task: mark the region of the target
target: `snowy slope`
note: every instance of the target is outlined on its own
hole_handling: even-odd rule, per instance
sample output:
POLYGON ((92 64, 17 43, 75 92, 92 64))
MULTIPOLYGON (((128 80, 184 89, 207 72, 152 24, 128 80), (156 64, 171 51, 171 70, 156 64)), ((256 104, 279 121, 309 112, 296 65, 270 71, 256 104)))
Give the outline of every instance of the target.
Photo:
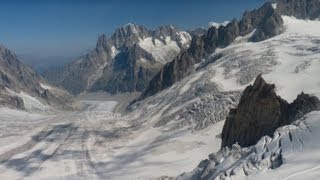
POLYGON ((173 132, 186 128, 199 131, 207 127, 214 127, 215 123, 223 121, 228 113, 228 109, 235 106, 238 102, 241 91, 255 79, 261 73, 268 83, 275 83, 277 88, 277 93, 282 97, 290 102, 302 91, 315 95, 320 97, 319 69, 320 65, 319 53, 320 35, 316 30, 320 28, 320 21, 313 21, 299 20, 292 17, 283 17, 285 23, 286 31, 282 34, 266 41, 254 43, 247 41, 254 32, 244 37, 238 37, 233 44, 225 48, 217 50, 211 57, 196 65, 193 73, 171 87, 153 96, 131 106, 132 113, 130 117, 134 117, 135 121, 141 123, 147 122, 153 124, 153 127, 159 129, 164 133, 173 132), (216 61, 215 57, 220 57, 216 61))
POLYGON ((153 96, 135 104, 131 108, 133 111, 133 116, 142 121, 146 118, 151 119, 157 119, 156 125, 169 129, 174 129, 187 126, 196 129, 201 129, 224 119, 228 112, 229 107, 233 107, 237 104, 241 91, 255 79, 261 73, 268 83, 275 83, 277 88, 277 93, 282 97, 290 102, 302 91, 306 93, 314 94, 320 97, 320 80, 317 76, 319 71, 320 64, 319 53, 320 36, 319 32, 314 29, 320 29, 320 21, 310 21, 300 20, 290 17, 284 17, 286 32, 271 39, 261 42, 255 43, 247 41, 254 32, 250 33, 245 37, 238 37, 233 44, 223 49, 218 49, 211 57, 196 65, 192 74, 169 88, 153 96), (215 57, 220 57, 216 61, 215 57))
POLYGON ((307 179, 317 179, 320 174, 319 168, 320 170, 320 144, 318 143, 320 136, 320 111, 309 113, 304 119, 303 119, 294 123, 294 124, 279 129, 276 133, 280 133, 280 137, 277 140, 273 139, 273 141, 281 141, 282 158, 284 159, 284 164, 277 169, 273 170, 266 170, 252 175, 249 179, 276 179, 290 180, 307 179))
POLYGON ((40 111, 44 112, 49 110, 52 109, 52 108, 45 103, 42 102, 38 99, 22 91, 18 93, 11 90, 7 88, 6 89, 12 96, 16 96, 21 97, 24 103, 24 107, 25 105, 26 110, 31 111, 35 111, 42 112, 40 111))
MULTIPOLYGON (((6 179, 150 179, 162 177, 175 177, 184 172, 189 172, 212 152, 218 152, 221 142, 220 135, 225 118, 229 112, 228 109, 237 105, 242 90, 255 79, 257 75, 262 73, 264 78, 278 86, 277 92, 284 98, 290 101, 301 91, 316 94, 319 98, 320 84, 318 79, 320 34, 315 30, 320 29, 320 22, 299 20, 289 17, 284 17, 286 28, 286 32, 274 38, 258 43, 247 42, 251 34, 246 37, 240 37, 229 47, 217 50, 211 57, 196 65, 192 74, 169 88, 129 107, 129 111, 122 116, 111 112, 116 107, 118 102, 86 101, 87 107, 84 111, 65 113, 54 116, 42 116, 14 111, 0 110, 0 146, 0 179, 6 179)), ((280 128, 273 139, 265 137, 255 146, 245 149, 234 148, 224 160, 219 170, 226 170, 238 178, 267 179, 278 178, 311 178, 317 176, 320 156, 316 149, 319 149, 318 139, 320 130, 319 122, 320 112, 312 112, 303 119, 292 125, 280 128), (285 159, 284 164, 277 169, 269 170, 271 159, 276 159, 280 154, 285 159), (243 169, 244 165, 249 176, 245 178, 243 169), (243 161, 238 161, 238 157, 243 157, 243 161), (297 156, 303 152, 305 156, 297 156)), ((144 42, 149 46, 150 40, 144 42)), ((43 88, 50 88, 43 84, 43 88)))
POLYGON ((138 44, 139 44, 139 46, 146 50, 148 52, 152 54, 152 55, 155 59, 163 64, 165 64, 173 59, 180 51, 180 49, 176 42, 171 40, 172 39, 168 36, 169 37, 163 37, 163 38, 165 41, 165 43, 157 39, 154 39, 154 43, 152 37, 148 37, 140 40, 138 44))
MULTIPOLYGON (((205 68, 213 71, 210 81, 215 83, 219 86, 220 90, 226 92, 234 90, 241 90, 251 82, 260 72, 269 83, 275 83, 277 94, 291 103, 301 91, 312 94, 320 97, 320 79, 318 79, 320 63, 319 55, 320 33, 316 30, 320 28, 320 21, 298 20, 292 17, 283 17, 285 24, 286 30, 283 34, 262 42, 254 43, 245 41, 251 36, 245 37, 240 37, 230 46, 226 48, 217 50, 213 56, 217 56, 217 54, 222 54, 222 58, 205 68)), ((237 179, 314 179, 319 176, 320 161, 318 140, 320 129, 320 112, 312 112, 300 120, 290 125, 280 128, 276 131, 273 139, 269 137, 264 137, 254 146, 247 148, 242 148, 235 146, 230 149, 226 148, 221 150, 215 154, 208 156, 211 160, 202 162, 202 165, 190 173, 183 174, 179 179, 192 179, 199 175, 205 179, 222 179, 226 178, 237 179), (282 162, 284 164, 279 167, 282 162)))
POLYGON ((216 62, 211 68, 217 70, 217 75, 213 76, 211 80, 219 84, 223 91, 238 89, 242 89, 256 77, 259 73, 267 74, 263 76, 269 83, 275 83, 277 87, 277 94, 290 102, 302 91, 320 96, 320 80, 317 76, 319 71, 320 64, 319 55, 320 33, 316 30, 320 28, 320 21, 298 20, 292 17, 285 17, 284 20, 286 29, 285 33, 265 41, 256 43, 248 42, 236 42, 232 45, 224 49, 220 49, 217 53, 223 54, 223 57, 216 62))
POLYGON ((217 151, 220 144, 219 134, 222 128, 222 122, 203 131, 191 132, 187 129, 165 133, 156 128, 152 128, 153 122, 147 122, 141 125, 131 123, 129 117, 122 117, 109 111, 115 107, 116 101, 85 101, 88 105, 84 111, 67 113, 51 116, 37 115, 19 111, 0 109, 0 146, 0 179, 17 179, 21 178, 28 179, 130 179, 150 179, 165 176, 173 177, 186 171, 191 171, 197 163, 213 150, 217 151))
POLYGON ((195 169, 195 170, 190 173, 185 173, 178 178, 179 180, 190 179, 196 179, 195 176, 200 176, 204 179, 223 179, 227 178, 234 179, 272 179, 277 180, 286 179, 315 179, 319 176, 320 160, 320 154, 319 150, 320 146, 317 142, 320 137, 320 112, 316 111, 309 114, 303 118, 295 122, 290 125, 279 128, 274 134, 273 138, 266 136, 262 138, 256 145, 246 148, 235 145, 231 148, 224 148, 218 152, 209 156, 210 160, 202 162, 204 165, 195 169))

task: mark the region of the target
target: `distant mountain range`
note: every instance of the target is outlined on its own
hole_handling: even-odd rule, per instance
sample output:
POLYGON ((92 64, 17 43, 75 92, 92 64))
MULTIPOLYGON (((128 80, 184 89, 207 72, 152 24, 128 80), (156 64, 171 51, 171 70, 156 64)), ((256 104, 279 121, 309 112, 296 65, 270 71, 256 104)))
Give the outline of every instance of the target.
POLYGON ((278 1, 267 3, 257 10, 250 11, 246 11, 240 21, 234 20, 220 25, 216 24, 208 29, 199 28, 187 31, 181 31, 172 26, 161 26, 154 30, 150 30, 141 25, 129 24, 119 28, 109 37, 105 35, 101 35, 98 39, 96 47, 89 53, 83 56, 77 60, 63 67, 53 68, 43 73, 43 76, 51 82, 55 84, 63 87, 73 94, 79 94, 85 92, 105 91, 114 94, 121 92, 132 92, 137 91, 142 93, 141 99, 154 94, 168 87, 187 76, 194 69, 193 66, 209 56, 218 48, 222 48, 228 46, 239 36, 244 36, 256 30, 250 41, 255 42, 261 41, 280 34, 284 29, 281 15, 285 15, 294 16, 300 18, 307 18, 314 19, 318 17, 316 1, 311 1, 301 2, 295 0, 289 3, 285 1, 278 1))
MULTIPOLYGON (((187 32, 179 30, 172 26, 161 26, 154 30, 150 30, 140 25, 132 24, 128 24, 116 30, 109 38, 104 34, 99 37, 95 48, 89 53, 62 68, 51 69, 43 73, 43 76, 53 83, 63 87, 73 94, 78 94, 83 92, 104 91, 114 94, 120 92, 131 92, 135 91, 142 92, 146 89, 152 77, 167 63, 173 60, 177 54, 188 48, 191 41, 191 36, 187 32)), ((200 31, 193 31, 194 35, 200 31)))

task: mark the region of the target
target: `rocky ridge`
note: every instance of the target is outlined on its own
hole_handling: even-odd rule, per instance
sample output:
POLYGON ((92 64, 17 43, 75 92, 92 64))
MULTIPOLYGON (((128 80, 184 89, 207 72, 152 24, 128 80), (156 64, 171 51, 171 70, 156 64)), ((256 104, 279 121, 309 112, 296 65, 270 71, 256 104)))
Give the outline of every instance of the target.
POLYGON ((49 81, 62 86, 74 94, 78 94, 87 91, 105 91, 114 94, 120 92, 144 91, 150 80, 163 66, 166 63, 171 61, 181 50, 188 47, 191 39, 189 34, 171 26, 161 26, 154 30, 150 30, 143 26, 130 23, 120 28, 119 28, 109 37, 103 34, 99 37, 95 48, 90 52, 76 61, 60 69, 54 69, 44 73, 44 75, 49 81))
POLYGON ((244 91, 239 102, 237 109, 231 109, 229 114, 226 119, 222 133, 222 147, 228 146, 229 147, 236 143, 243 147, 251 146, 257 143, 260 138, 266 135, 272 136, 276 129, 282 126, 287 125, 300 118, 311 111, 320 110, 320 101, 317 97, 302 93, 290 104, 277 95, 275 91, 275 85, 266 83, 260 74, 256 79, 253 85, 248 86, 244 91))
POLYGON ((198 166, 190 173, 184 173, 177 177, 178 180, 217 179, 224 179, 241 177, 244 178, 256 174, 260 171, 266 169, 275 169, 280 167, 284 163, 283 154, 298 150, 301 154, 301 147, 311 142, 303 142, 311 136, 315 127, 314 122, 305 122, 306 114, 315 111, 319 112, 320 108, 320 101, 317 97, 302 93, 297 96, 296 100, 289 104, 275 93, 275 86, 272 84, 267 84, 260 74, 256 79, 254 84, 247 87, 243 93, 237 108, 230 111, 223 128, 221 149, 217 152, 209 155, 209 158, 200 162, 198 166))
POLYGON ((48 83, 43 79, 28 66, 25 65, 20 62, 15 54, 8 49, 3 46, 0 46, 0 105, 11 108, 24 109, 28 110, 24 97, 27 98, 34 100, 36 103, 41 104, 55 108, 62 109, 73 109, 73 97, 69 94, 63 90, 52 86, 48 90, 41 85, 47 85, 47 89, 49 87, 48 83), (37 98, 38 100, 33 99, 33 97, 37 98))
POLYGON ((222 48, 229 45, 239 36, 244 36, 254 31, 254 33, 250 39, 252 42, 262 41, 275 36, 283 32, 284 30, 282 15, 293 16, 302 19, 315 19, 319 17, 320 2, 316 0, 293 0, 289 1, 285 0, 274 0, 276 1, 268 2, 258 9, 244 12, 242 19, 239 22, 235 19, 225 26, 211 27, 203 34, 199 36, 195 36, 192 40, 190 47, 185 51, 180 53, 174 60, 163 67, 160 71, 150 82, 146 90, 139 99, 142 99, 157 93, 162 90, 172 85, 176 82, 181 80, 195 70, 194 65, 209 57, 217 48, 222 48))

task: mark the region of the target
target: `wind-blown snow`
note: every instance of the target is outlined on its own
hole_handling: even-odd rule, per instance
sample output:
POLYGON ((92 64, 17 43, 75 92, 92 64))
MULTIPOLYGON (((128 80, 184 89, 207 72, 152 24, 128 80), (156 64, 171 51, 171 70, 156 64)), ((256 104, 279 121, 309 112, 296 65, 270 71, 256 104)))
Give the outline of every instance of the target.
POLYGON ((171 61, 180 51, 180 49, 176 42, 170 39, 172 38, 168 36, 169 37, 165 37, 165 43, 157 39, 154 40, 154 42, 153 44, 152 37, 148 37, 139 41, 139 46, 141 47, 151 54, 152 54, 155 59, 160 62, 164 64, 171 61))

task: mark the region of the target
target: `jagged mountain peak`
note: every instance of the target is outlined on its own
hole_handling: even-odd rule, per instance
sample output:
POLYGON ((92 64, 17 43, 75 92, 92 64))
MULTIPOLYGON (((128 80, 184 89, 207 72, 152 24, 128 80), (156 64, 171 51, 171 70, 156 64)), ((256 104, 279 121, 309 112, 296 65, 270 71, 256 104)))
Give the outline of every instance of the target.
POLYGON ((36 73, 28 66, 23 64, 12 51, 8 49, 2 45, 0 48, 0 106, 3 106, 18 109, 47 111, 53 108, 64 109, 72 109, 73 103, 73 98, 68 93, 63 90, 56 87, 50 85, 36 73), (51 88, 49 90, 45 88, 51 88))
POLYGON ((272 5, 278 13, 282 15, 293 16, 299 19, 309 19, 314 20, 319 18, 320 16, 320 1, 318 0, 289 0, 291 1, 285 0, 275 0, 268 3, 272 5))
POLYGON ((115 30, 115 31, 111 36, 109 41, 118 49, 123 48, 126 46, 132 46, 134 43, 139 41, 139 39, 149 36, 149 32, 148 29, 143 26, 130 24, 131 25, 126 25, 119 28, 115 30))
MULTIPOLYGON (((15 53, 14 53, 3 45, 1 43, 0 45, 0 53, 2 57, 5 56, 12 56, 13 60, 14 59, 17 57, 15 53)), ((2 58, 2 60, 6 60, 8 59, 2 58)))
POLYGON ((224 48, 232 44, 237 37, 244 36, 254 33, 248 40, 252 42, 260 42, 279 35, 285 31, 284 22, 282 16, 287 15, 302 19, 315 19, 320 17, 320 0, 278 0, 273 2, 268 2, 261 6, 260 8, 245 12, 242 18, 239 22, 235 19, 226 25, 217 27, 213 26, 207 29, 208 30, 199 36, 194 36, 189 47, 186 52, 178 56, 171 62, 172 64, 164 67, 150 82, 148 87, 141 97, 141 99, 154 94, 170 86, 190 74, 191 71, 194 70, 193 66, 198 63, 207 58, 219 48, 224 48), (167 77, 169 73, 172 77, 167 77), (163 78, 165 77, 170 79, 163 78))
POLYGON ((236 141, 239 145, 244 147, 256 144, 260 138, 266 135, 271 136, 278 127, 287 125, 300 118, 304 115, 312 111, 319 110, 320 108, 320 101, 316 96, 312 96, 304 93, 299 94, 295 100, 290 104, 279 96, 276 93, 274 84, 267 84, 260 74, 256 79, 253 85, 247 86, 243 93, 237 108, 230 110, 229 116, 227 118, 222 133, 222 147, 228 146, 231 147, 236 141))
POLYGON ((106 35, 107 34, 102 34, 98 36, 98 39, 96 44, 96 48, 102 48, 106 49, 108 44, 108 39, 106 35))
POLYGON ((43 75, 54 83, 61 85, 74 94, 78 94, 84 91, 95 91, 104 90, 112 93, 116 93, 120 91, 128 92, 135 91, 143 91, 155 73, 157 73, 162 66, 168 62, 172 61, 175 56, 182 50, 189 46, 191 39, 189 34, 170 25, 159 26, 156 30, 151 30, 141 25, 130 23, 116 29, 109 37, 103 33, 99 36, 96 44, 96 48, 80 59, 68 65, 62 69, 45 72, 43 75), (120 64, 122 68, 114 68, 120 64), (73 71, 82 72, 81 74, 77 73, 73 73, 73 71), (111 73, 117 74, 116 79, 111 73), (62 71, 66 73, 55 74, 62 71), (122 65, 128 65, 124 68, 122 65))

